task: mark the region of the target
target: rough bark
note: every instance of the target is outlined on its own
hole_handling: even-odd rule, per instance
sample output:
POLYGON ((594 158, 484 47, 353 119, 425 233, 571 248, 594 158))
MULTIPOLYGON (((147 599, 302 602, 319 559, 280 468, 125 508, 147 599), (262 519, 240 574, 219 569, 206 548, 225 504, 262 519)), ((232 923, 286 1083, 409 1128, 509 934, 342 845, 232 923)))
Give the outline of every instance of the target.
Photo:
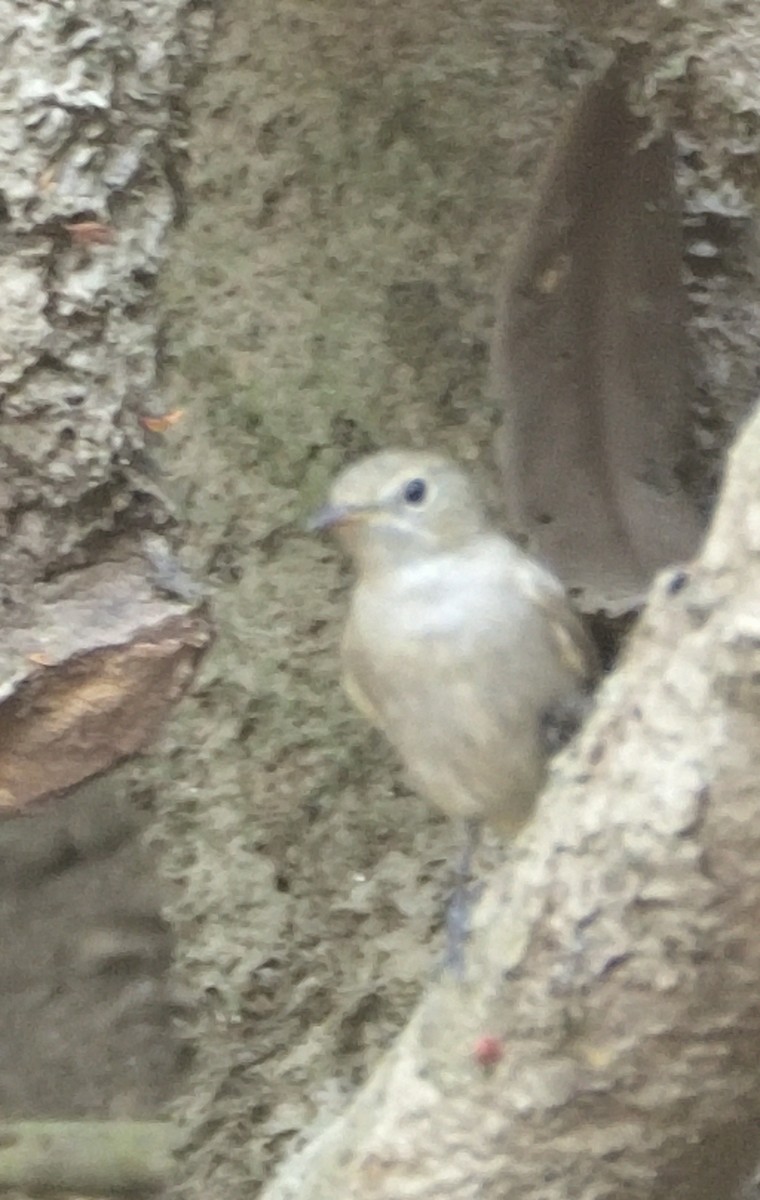
POLYGON ((189 680, 198 649, 208 640, 207 623, 197 609, 198 594, 167 596, 145 542, 147 533, 171 532, 175 520, 146 460, 145 416, 153 409, 157 358, 156 319, 150 303, 168 231, 178 212, 177 155, 182 126, 178 102, 208 26, 208 8, 185 1, 30 6, 16 0, 1 0, 0 36, 7 50, 0 66, 0 238, 3 250, 0 283, 0 570, 4 636, 0 659, 0 805, 10 808, 76 783, 147 743, 161 716, 189 680))
POLYGON ((169 704, 186 685, 207 630, 197 597, 173 568, 166 544, 176 533, 176 520, 146 454, 151 435, 143 420, 165 407, 156 390, 159 341, 154 292, 168 233, 183 204, 178 179, 187 122, 182 100, 210 30, 210 7, 201 0, 83 0, 30 4, 22 0, 0 0, 0 804, 4 819, 0 828, 0 1104, 6 1116, 146 1115, 163 1105, 176 1086, 182 1058, 171 1028, 175 999, 166 981, 171 938, 160 914, 155 862, 141 838, 146 812, 133 798, 126 769, 15 820, 10 810, 99 771, 152 739, 169 704))
POLYGON ((445 980, 432 987, 397 1046, 344 1116, 287 1166, 265 1194, 269 1200, 450 1195, 460 1197, 704 1197, 729 1194, 748 1171, 759 1148, 760 1084, 756 1055, 760 1026, 760 876, 760 819, 756 791, 760 768, 760 413, 756 414, 733 453, 725 491, 703 551, 691 567, 661 576, 619 669, 609 678, 582 738, 558 763, 532 829, 493 881, 478 908, 465 981, 445 980), (500 1038, 504 1057, 489 1068, 478 1056, 479 1038, 500 1038))
POLYGON ((184 0, 126 3, 30 6, 17 0, 2 0, 0 26, 7 51, 0 66, 0 150, 3 257, 0 350, 2 468, 0 565, 6 597, 14 597, 30 579, 59 572, 65 563, 92 560, 96 536, 168 521, 162 500, 140 463, 146 435, 137 417, 149 409, 156 382, 156 328, 150 302, 168 231, 177 211, 176 156, 179 133, 177 101, 198 52, 205 11, 184 0))
POLYGON ((26 608, 20 625, 6 627, 0 655, 0 810, 11 812, 72 786, 149 745, 167 712, 189 684, 199 657, 209 640, 209 626, 202 611, 191 612, 186 601, 159 594, 146 572, 143 560, 132 560, 81 569, 53 583, 37 584, 33 603, 26 608))

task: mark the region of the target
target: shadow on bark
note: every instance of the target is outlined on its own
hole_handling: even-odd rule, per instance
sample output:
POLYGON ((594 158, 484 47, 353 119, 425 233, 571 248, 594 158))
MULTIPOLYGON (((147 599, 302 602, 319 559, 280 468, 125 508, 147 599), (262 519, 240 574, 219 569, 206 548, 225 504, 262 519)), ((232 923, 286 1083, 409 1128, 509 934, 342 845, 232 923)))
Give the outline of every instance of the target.
POLYGON ((700 520, 682 481, 688 465, 691 393, 684 291, 681 278, 681 225, 673 184, 673 146, 670 138, 644 142, 645 123, 630 113, 625 100, 626 62, 617 62, 604 79, 587 86, 557 142, 541 187, 538 203, 508 273, 494 344, 493 390, 505 409, 499 447, 510 524, 557 570, 585 612, 619 616, 637 607, 654 573, 663 566, 692 556, 700 538, 700 520))

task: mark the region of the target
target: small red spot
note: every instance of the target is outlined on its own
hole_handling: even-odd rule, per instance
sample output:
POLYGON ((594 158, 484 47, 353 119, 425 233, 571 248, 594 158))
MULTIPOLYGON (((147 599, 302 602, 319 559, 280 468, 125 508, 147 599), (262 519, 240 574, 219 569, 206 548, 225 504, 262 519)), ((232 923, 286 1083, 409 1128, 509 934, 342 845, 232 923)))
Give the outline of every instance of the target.
POLYGON ((496 1035, 484 1034, 477 1038, 473 1046, 473 1056, 476 1062, 483 1068, 492 1068, 500 1062, 504 1054, 504 1041, 496 1035))

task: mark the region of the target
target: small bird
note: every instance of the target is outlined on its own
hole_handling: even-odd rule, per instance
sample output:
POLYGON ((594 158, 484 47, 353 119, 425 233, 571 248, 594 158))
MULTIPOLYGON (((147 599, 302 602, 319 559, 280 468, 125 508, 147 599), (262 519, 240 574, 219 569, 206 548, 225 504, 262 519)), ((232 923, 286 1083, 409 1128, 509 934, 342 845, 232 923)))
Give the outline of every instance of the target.
MULTIPOLYGON (((530 816, 547 771, 548 759, 581 721, 597 671, 596 651, 555 576, 492 526, 467 474, 450 460, 433 453, 391 450, 366 457, 339 474, 332 488, 329 503, 311 518, 311 529, 334 531, 351 556, 357 573, 342 644, 343 682, 351 701, 395 746, 415 787, 444 813, 467 822, 470 849, 482 820, 513 837, 530 816)), ((469 876, 469 848, 461 869, 469 876)))

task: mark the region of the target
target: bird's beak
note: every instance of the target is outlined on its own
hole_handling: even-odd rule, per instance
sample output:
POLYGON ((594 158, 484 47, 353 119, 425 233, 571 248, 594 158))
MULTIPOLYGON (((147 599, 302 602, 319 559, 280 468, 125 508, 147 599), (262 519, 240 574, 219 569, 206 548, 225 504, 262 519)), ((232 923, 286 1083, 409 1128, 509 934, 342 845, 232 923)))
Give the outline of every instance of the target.
POLYGON ((306 528, 310 532, 321 532, 339 528, 366 518, 374 510, 368 506, 328 503, 313 513, 307 522, 306 528))

